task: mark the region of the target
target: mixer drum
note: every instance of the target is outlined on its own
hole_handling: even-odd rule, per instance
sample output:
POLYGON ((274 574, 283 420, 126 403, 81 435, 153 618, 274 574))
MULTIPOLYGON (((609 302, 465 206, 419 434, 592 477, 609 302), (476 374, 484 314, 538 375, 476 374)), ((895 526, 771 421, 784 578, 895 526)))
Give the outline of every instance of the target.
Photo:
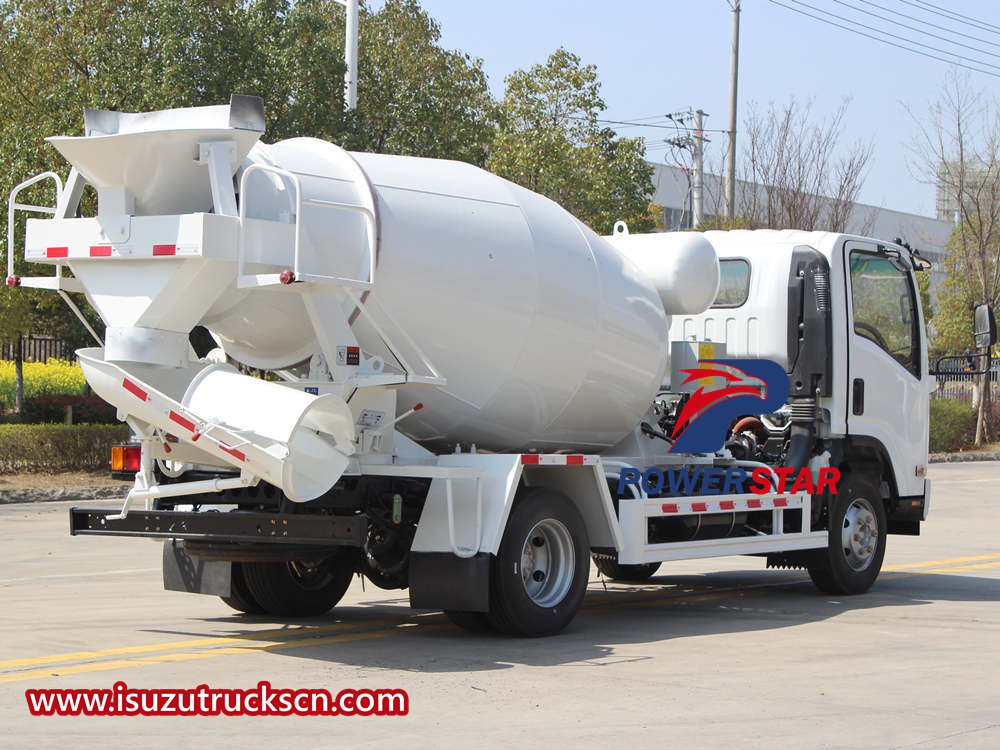
MULTIPOLYGON (((304 198, 356 204, 369 199, 379 217, 376 286, 364 303, 411 364, 420 359, 389 319, 397 322, 449 382, 444 387, 405 385, 398 392, 401 411, 420 401, 425 408, 400 423, 401 432, 435 450, 450 450, 458 442, 496 451, 555 450, 598 451, 615 444, 638 424, 661 384, 666 364, 668 321, 656 289, 629 259, 552 201, 473 166, 460 162, 347 152, 322 140, 300 138, 254 147, 245 163, 264 162, 298 174, 304 198)), ((214 305, 202 322, 223 341, 228 355, 253 366, 276 368, 292 365, 320 350, 299 295, 281 291, 233 289, 214 305)), ((367 273, 366 226, 360 214, 302 208, 303 256, 326 274, 364 278, 367 273)), ((255 171, 247 181, 247 216, 281 221, 294 221, 291 185, 279 177, 255 171)), ((395 361, 372 327, 347 299, 342 306, 364 351, 383 357, 389 369, 395 361)))

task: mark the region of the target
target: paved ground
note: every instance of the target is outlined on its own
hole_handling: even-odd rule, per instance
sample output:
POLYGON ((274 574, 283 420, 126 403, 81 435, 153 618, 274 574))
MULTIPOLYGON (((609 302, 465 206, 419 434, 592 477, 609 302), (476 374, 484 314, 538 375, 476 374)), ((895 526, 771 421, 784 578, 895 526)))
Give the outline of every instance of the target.
POLYGON ((565 635, 532 641, 468 635, 452 627, 438 613, 412 613, 401 596, 354 584, 336 618, 292 624, 235 616, 218 600, 160 590, 158 545, 146 541, 68 537, 66 502, 0 506, 0 745, 7 747, 189 747, 195 740, 199 747, 496 747, 841 747, 1000 748, 1000 463, 934 465, 932 515, 921 537, 891 537, 884 575, 868 595, 843 600, 818 595, 798 572, 764 570, 759 558, 730 558, 670 564, 650 586, 592 585, 584 609, 565 635), (31 687, 109 687, 119 679, 134 687, 251 687, 262 678, 279 687, 394 687, 409 691, 412 711, 407 718, 34 718, 26 710, 24 690, 31 687))

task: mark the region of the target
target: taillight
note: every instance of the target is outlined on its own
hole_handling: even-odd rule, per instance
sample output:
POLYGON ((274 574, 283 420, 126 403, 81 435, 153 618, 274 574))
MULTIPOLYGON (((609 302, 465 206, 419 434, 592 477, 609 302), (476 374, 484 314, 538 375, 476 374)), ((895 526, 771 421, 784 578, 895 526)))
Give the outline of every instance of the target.
POLYGON ((141 462, 141 448, 138 446, 125 446, 120 445, 111 447, 111 471, 139 471, 141 462))

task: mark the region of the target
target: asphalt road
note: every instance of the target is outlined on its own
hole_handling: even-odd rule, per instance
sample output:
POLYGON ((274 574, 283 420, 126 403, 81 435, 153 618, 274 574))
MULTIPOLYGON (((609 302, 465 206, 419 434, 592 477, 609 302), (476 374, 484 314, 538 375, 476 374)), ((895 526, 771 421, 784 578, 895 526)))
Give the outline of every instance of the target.
POLYGON ((890 537, 884 572, 870 593, 842 600, 818 594, 799 571, 767 571, 759 558, 727 558, 667 564, 649 586, 606 585, 594 578, 582 611, 563 636, 523 641, 458 631, 439 613, 411 612, 404 595, 355 584, 330 617, 293 623, 236 616, 218 599, 161 590, 158 545, 150 541, 68 537, 66 503, 0 506, 0 744, 4 747, 236 748, 437 747, 689 748, 693 747, 1000 748, 1000 463, 933 465, 932 513, 921 537, 890 537), (141 688, 252 687, 261 679, 286 688, 404 688, 411 698, 407 717, 32 717, 26 707, 26 688, 109 688, 116 680, 141 688))

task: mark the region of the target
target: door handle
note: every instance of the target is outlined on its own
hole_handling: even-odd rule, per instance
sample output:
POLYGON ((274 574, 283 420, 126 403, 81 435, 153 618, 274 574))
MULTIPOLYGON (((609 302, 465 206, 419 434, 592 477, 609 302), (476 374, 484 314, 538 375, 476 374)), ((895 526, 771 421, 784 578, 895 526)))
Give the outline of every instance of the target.
POLYGON ((853 381, 852 404, 852 413, 855 415, 862 415, 864 412, 864 380, 860 378, 855 378, 853 381))

